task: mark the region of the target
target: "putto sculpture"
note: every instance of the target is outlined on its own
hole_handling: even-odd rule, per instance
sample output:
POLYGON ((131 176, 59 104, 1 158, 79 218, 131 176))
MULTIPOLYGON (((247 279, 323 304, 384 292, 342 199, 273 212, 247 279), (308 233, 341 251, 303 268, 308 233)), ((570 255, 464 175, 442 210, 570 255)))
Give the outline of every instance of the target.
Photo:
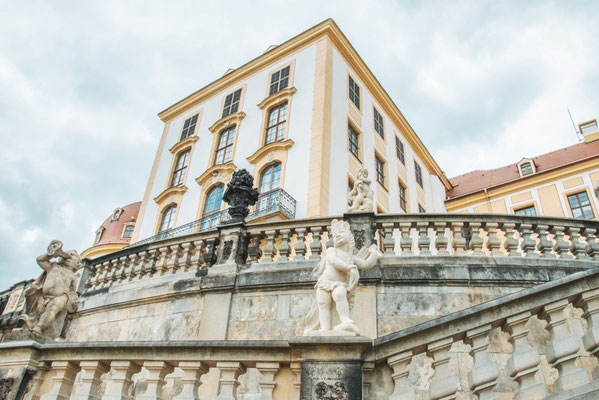
POLYGON ((378 256, 376 245, 372 245, 368 248, 362 248, 357 254, 353 255, 355 243, 348 223, 334 219, 331 224, 330 231, 333 237, 334 247, 327 249, 324 258, 313 271, 314 275, 317 280, 316 287, 316 301, 307 315, 305 322, 305 335, 328 335, 332 336, 338 335, 342 332, 348 332, 359 335, 359 331, 350 316, 359 278, 359 269, 370 269, 376 264, 378 256), (333 318, 335 311, 338 316, 340 323, 333 327, 333 318))
POLYGON ((350 205, 348 208, 348 213, 361 212, 369 212, 373 211, 373 192, 370 187, 371 181, 368 177, 368 171, 366 168, 362 168, 358 171, 357 178, 358 178, 354 185, 354 186, 349 195, 349 201, 350 205))
POLYGON ((26 313, 19 318, 21 329, 14 330, 11 334, 17 340, 28 336, 37 340, 41 339, 43 341, 55 339, 62 333, 66 320, 67 314, 76 312, 79 300, 76 290, 76 278, 75 273, 81 266, 80 257, 76 250, 62 251, 63 242, 54 239, 49 245, 46 253, 38 256, 36 260, 38 264, 44 271, 40 276, 26 292, 26 313))
POLYGON ((245 222, 245 218, 249 215, 249 206, 255 204, 258 198, 259 193, 253 186, 253 176, 245 169, 238 169, 233 173, 232 178, 228 185, 223 197, 223 199, 229 206, 229 213, 231 218, 227 223, 245 222))

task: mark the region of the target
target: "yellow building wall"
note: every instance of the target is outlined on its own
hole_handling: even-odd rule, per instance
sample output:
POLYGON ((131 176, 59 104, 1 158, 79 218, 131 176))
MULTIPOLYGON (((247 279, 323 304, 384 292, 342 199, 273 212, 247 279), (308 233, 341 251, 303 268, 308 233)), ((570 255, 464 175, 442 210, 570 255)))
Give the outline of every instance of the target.
POLYGON ((564 216, 562 204, 560 202, 558 191, 556 185, 550 185, 537 190, 542 210, 539 210, 543 216, 551 216, 562 217, 564 216))

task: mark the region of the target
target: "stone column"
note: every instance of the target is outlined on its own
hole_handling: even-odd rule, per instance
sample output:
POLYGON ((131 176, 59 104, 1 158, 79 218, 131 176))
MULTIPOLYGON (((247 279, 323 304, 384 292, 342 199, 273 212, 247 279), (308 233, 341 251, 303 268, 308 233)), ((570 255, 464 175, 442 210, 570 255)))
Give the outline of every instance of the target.
POLYGON ((272 393, 276 385, 274 378, 280 367, 280 364, 276 362, 256 362, 256 369, 261 373, 261 377, 258 383, 259 385, 261 396, 261 400, 273 400, 272 393))
POLYGON ((217 362, 216 367, 219 371, 220 376, 219 379, 219 391, 217 397, 213 400, 236 400, 236 390, 240 383, 239 383, 238 379, 246 370, 245 366, 239 362, 217 362))
POLYGON ((201 362, 189 361, 180 361, 178 367, 184 372, 184 376, 181 380, 183 387, 181 392, 173 397, 172 400, 200 400, 198 396, 198 389, 201 384, 200 380, 202 375, 209 372, 209 367, 205 364, 201 362))
POLYGON ((75 378, 80 369, 77 363, 69 361, 53 361, 50 368, 57 374, 52 379, 52 385, 49 391, 41 396, 41 400, 68 400, 70 397, 75 378))
POLYGON ((101 400, 98 391, 101 384, 101 376, 110 370, 109 364, 101 361, 81 361, 80 366, 82 373, 81 379, 82 383, 71 397, 72 400, 101 400))
POLYGON ((112 375, 113 385, 110 386, 110 391, 105 393, 102 400, 130 400, 129 392, 132 382, 131 378, 133 374, 138 373, 141 369, 140 365, 131 361, 112 361, 110 365, 112 375))
POLYGON ((143 367, 148 371, 149 375, 145 380, 147 383, 147 387, 143 394, 136 397, 136 400, 162 400, 162 389, 166 382, 164 377, 173 372, 174 368, 170 363, 163 361, 144 361, 143 367))

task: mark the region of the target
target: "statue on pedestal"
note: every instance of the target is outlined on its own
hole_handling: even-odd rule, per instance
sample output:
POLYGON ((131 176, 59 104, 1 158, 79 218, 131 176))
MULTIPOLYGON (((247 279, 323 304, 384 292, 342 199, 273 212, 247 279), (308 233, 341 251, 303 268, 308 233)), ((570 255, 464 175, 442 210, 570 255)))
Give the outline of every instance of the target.
POLYGON ((15 329, 7 335, 6 340, 21 340, 27 338, 42 341, 54 340, 62 333, 68 313, 76 312, 79 300, 76 290, 76 278, 75 273, 81 265, 80 257, 76 250, 62 251, 62 242, 54 239, 49 245, 46 253, 39 256, 36 260, 38 264, 44 271, 29 289, 25 292, 26 306, 26 313, 19 318, 20 329, 15 329))
POLYGON ((316 302, 306 317, 305 326, 305 335, 328 335, 332 336, 349 333, 359 336, 359 332, 350 316, 351 311, 359 278, 359 269, 371 269, 376 263, 378 255, 377 248, 374 244, 367 248, 362 248, 357 254, 353 254, 355 242, 348 223, 344 221, 332 220, 330 231, 333 237, 334 247, 327 249, 325 257, 312 272, 317 279, 316 287, 316 302), (332 328, 333 312, 338 314, 340 323, 332 328))
POLYGON ((229 213, 231 218, 227 223, 231 223, 244 222, 249 213, 249 206, 255 204, 259 195, 257 189, 253 188, 253 177, 246 169, 241 169, 234 172, 224 194, 223 199, 229 206, 229 213))
POLYGON ((358 180, 356 181, 352 190, 349 195, 349 201, 350 205, 348 208, 348 213, 357 212, 373 212, 373 192, 370 187, 371 180, 368 177, 368 170, 365 168, 361 168, 358 172, 357 176, 358 180))

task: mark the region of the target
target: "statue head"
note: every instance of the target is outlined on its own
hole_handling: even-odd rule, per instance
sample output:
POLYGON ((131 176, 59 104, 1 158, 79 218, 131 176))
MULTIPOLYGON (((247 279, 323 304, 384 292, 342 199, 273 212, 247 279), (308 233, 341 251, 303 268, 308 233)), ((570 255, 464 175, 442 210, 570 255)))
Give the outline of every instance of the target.
POLYGON ((347 244, 352 252, 355 245, 354 237, 351 231, 349 223, 344 221, 334 219, 331 224, 331 233, 333 237, 334 245, 336 248, 344 244, 347 244))
POLYGON ((62 257, 62 261, 61 263, 67 267, 75 272, 81 267, 81 259, 77 251, 75 250, 70 250, 65 253, 69 256, 67 257, 62 257))
POLYGON ((363 167, 358 171, 357 177, 358 175, 358 179, 363 179, 368 177, 368 169, 367 169, 363 167))

